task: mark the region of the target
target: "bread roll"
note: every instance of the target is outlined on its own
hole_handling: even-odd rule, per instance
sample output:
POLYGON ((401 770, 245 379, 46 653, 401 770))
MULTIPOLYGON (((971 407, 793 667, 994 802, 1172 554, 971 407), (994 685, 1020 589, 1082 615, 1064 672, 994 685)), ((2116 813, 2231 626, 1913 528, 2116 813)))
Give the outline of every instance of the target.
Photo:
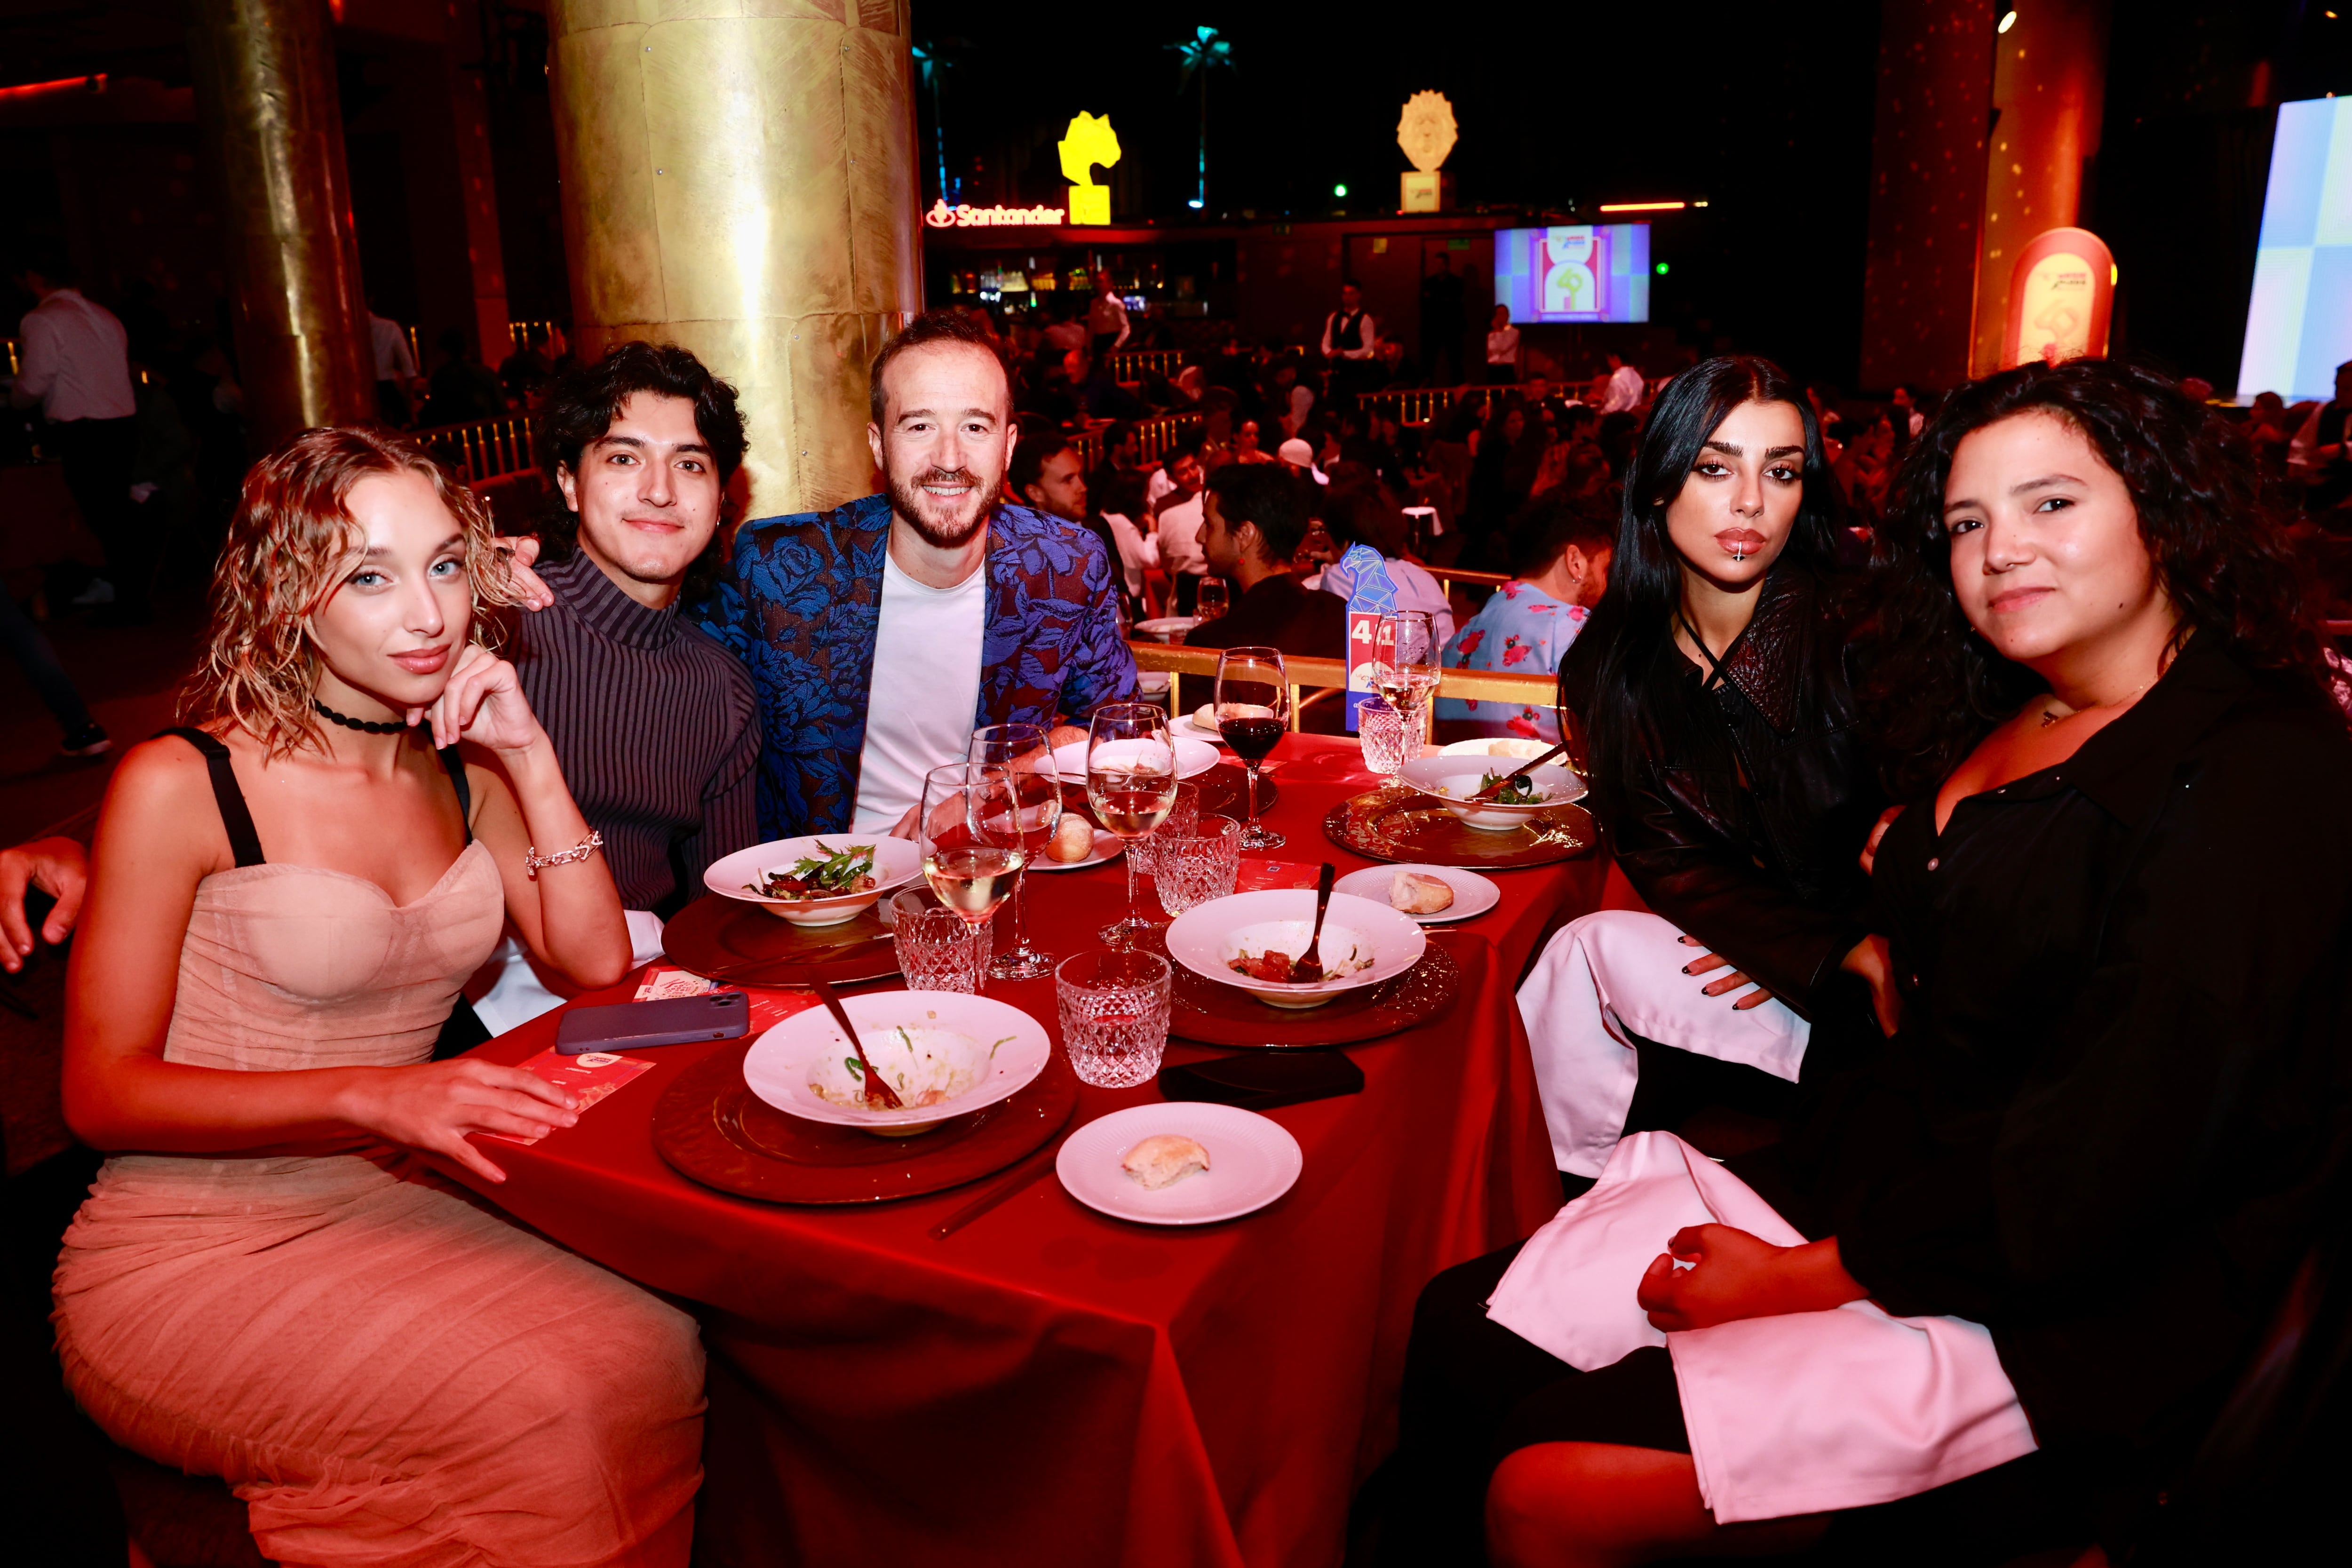
POLYGON ((1088 858, 1093 849, 1093 826, 1087 819, 1075 811, 1062 816, 1053 838, 1045 848, 1047 857, 1059 863, 1075 863, 1088 858))
POLYGON ((1202 705, 1192 716, 1196 726, 1213 733, 1218 731, 1219 728, 1213 702, 1202 705))
POLYGON ((1439 912, 1450 907, 1455 900, 1454 889, 1444 879, 1422 873, 1400 870, 1394 874, 1389 897, 1392 908, 1409 914, 1427 914, 1439 912))
POLYGON ((1143 1187, 1150 1190, 1164 1188, 1197 1171, 1205 1172, 1211 1167, 1208 1152, 1194 1140, 1181 1135, 1164 1134, 1146 1138, 1131 1148, 1122 1162, 1122 1169, 1143 1187))

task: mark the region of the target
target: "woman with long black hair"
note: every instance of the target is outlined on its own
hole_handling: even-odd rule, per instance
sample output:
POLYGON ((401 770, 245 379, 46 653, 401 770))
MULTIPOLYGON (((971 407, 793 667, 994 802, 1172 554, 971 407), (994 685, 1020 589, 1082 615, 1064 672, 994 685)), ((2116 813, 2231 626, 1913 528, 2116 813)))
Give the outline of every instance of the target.
POLYGON ((1797 384, 1768 360, 1727 355, 1676 376, 1658 399, 1628 481, 1609 589, 1560 669, 1561 707, 1582 730, 1591 807, 1618 863, 1653 912, 1601 911, 1575 921, 1553 940, 1519 992, 1559 1168, 1596 1178, 1627 1125, 1665 1125, 1679 1100, 1719 1100, 1779 1115, 1798 1082, 1874 1036, 1869 997, 1891 1000, 1883 952, 1865 931, 1866 880, 1856 858, 1884 803, 1860 736, 1844 651, 1853 614, 1833 574, 1840 505, 1811 406, 1797 384))

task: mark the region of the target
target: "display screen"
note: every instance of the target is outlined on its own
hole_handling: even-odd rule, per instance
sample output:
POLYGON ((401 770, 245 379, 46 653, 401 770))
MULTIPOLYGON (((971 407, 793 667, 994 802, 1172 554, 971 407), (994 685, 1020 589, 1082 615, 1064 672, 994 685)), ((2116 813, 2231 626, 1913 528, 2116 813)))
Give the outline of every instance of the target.
POLYGON ((1514 322, 1644 322, 1649 320, 1650 230, 1646 224, 1570 226, 1500 230, 1495 233, 1495 300, 1508 307, 1514 322))
POLYGON ((2335 365, 2352 359, 2352 97, 2286 102, 2279 108, 2237 391, 2242 401, 2263 391, 2275 391, 2290 402, 2332 397, 2335 365))

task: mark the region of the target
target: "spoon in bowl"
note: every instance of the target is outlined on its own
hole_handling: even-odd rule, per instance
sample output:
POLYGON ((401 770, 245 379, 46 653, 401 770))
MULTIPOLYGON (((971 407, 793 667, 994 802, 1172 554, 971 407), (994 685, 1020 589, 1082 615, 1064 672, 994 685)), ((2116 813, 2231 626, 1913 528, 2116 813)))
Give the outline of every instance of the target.
POLYGON ((1316 913, 1309 942, 1303 952, 1292 962, 1290 979, 1293 984, 1318 984, 1326 977, 1319 955, 1319 937, 1333 888, 1336 870, 1334 863, 1325 862, 1321 866, 1318 877, 1316 913))

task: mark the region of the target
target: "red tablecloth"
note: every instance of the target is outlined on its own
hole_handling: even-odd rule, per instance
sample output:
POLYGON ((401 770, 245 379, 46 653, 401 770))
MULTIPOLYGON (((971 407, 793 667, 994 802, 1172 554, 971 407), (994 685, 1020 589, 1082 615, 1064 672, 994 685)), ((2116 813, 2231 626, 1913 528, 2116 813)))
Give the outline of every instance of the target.
MULTIPOLYGON (((1556 907, 1591 875, 1570 866, 1499 874, 1502 906, 1443 940, 1465 972, 1459 1001, 1429 1025, 1349 1050, 1367 1078, 1363 1093, 1273 1110, 1305 1151, 1305 1173, 1288 1195, 1250 1217, 1194 1230, 1128 1226, 1079 1206, 1050 1174, 941 1243, 925 1232, 983 1187, 854 1210, 773 1206, 704 1189, 672 1172, 652 1148, 649 1114, 667 1084, 709 1047, 656 1050, 657 1066, 536 1147, 485 1144, 511 1179, 490 1192, 503 1207, 584 1255, 695 1306, 711 1357, 711 1399, 696 1560, 703 1563, 1336 1564, 1351 1490, 1392 1444, 1396 1392, 1415 1295, 1433 1272, 1526 1235, 1557 1209, 1559 1193, 1511 992, 1528 952, 1556 907)), ((1268 817, 1290 837, 1269 858, 1363 866, 1320 833, 1325 810, 1370 784, 1349 742, 1291 736, 1277 755, 1281 798, 1268 817)), ((1124 900, 1123 868, 1033 878, 1031 929, 1057 955, 1086 949, 1124 900)), ((553 1015, 481 1047, 484 1056, 517 1062, 551 1043, 553 1015)), ((1117 1091, 1084 1088, 1072 1126, 1159 1095, 1151 1085, 1117 1091)), ((1056 1029, 1051 978, 989 988, 1056 1029)), ((1175 1042, 1171 1062, 1219 1054, 1175 1042)))

